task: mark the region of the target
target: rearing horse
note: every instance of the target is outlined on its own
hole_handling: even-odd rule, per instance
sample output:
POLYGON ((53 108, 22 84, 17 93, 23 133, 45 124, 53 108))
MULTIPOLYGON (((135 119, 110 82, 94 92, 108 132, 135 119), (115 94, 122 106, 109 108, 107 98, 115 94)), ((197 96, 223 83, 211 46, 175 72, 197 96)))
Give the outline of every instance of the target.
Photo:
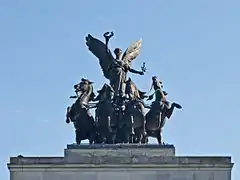
POLYGON ((151 108, 146 115, 146 129, 148 136, 154 137, 157 138, 159 144, 163 144, 162 138, 162 134, 163 128, 165 124, 166 120, 166 118, 170 118, 174 110, 174 108, 180 109, 182 108, 181 105, 178 104, 174 102, 171 105, 170 102, 166 100, 167 93, 164 91, 162 91, 162 86, 160 80, 159 82, 155 76, 152 79, 155 92, 150 96, 149 96, 148 100, 151 100, 155 94, 155 100, 152 104, 151 108))
POLYGON ((106 84, 104 84, 101 90, 97 91, 98 92, 98 96, 96 97, 94 101, 98 101, 97 106, 96 104, 95 118, 97 130, 98 134, 99 132, 100 140, 96 143, 101 143, 103 142, 109 144, 113 144, 114 142, 113 130, 112 127, 116 126, 116 122, 114 122, 113 114, 114 108, 113 110, 112 100, 112 96, 114 91, 110 85, 106 84))
POLYGON ((132 127, 132 122, 128 119, 130 118, 126 118, 126 105, 127 101, 126 96, 123 95, 121 91, 120 92, 120 93, 115 95, 112 100, 113 109, 113 111, 114 109, 112 118, 115 123, 114 129, 115 133, 115 142, 113 143, 131 143, 133 138, 131 138, 134 133, 132 127))
POLYGON ((77 96, 72 96, 69 98, 77 98, 76 102, 70 107, 67 108, 66 119, 66 123, 74 122, 73 123, 75 128, 76 140, 76 144, 80 144, 82 140, 88 139, 91 145, 94 141, 96 136, 95 132, 94 119, 91 115, 88 109, 89 101, 93 100, 94 96, 92 82, 86 79, 82 79, 81 82, 75 85, 74 86, 77 96))
POLYGON ((126 82, 126 92, 125 92, 128 97, 128 100, 126 110, 126 118, 130 118, 131 120, 135 135, 134 143, 147 143, 147 138, 145 138, 146 134, 145 127, 145 118, 144 111, 145 105, 143 101, 144 98, 148 96, 145 96, 145 92, 140 91, 136 86, 134 82, 133 82, 130 77, 126 82))

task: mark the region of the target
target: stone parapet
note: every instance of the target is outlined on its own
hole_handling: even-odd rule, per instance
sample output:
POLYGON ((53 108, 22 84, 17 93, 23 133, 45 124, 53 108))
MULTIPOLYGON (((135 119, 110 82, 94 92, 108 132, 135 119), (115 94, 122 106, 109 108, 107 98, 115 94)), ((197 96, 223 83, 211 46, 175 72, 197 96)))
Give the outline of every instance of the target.
POLYGON ((173 145, 67 145, 67 149, 64 150, 64 157, 22 157, 24 156, 10 158, 10 164, 15 165, 47 164, 180 164, 178 165, 185 164, 231 164, 231 157, 215 156, 175 156, 175 149, 173 145))
POLYGON ((230 156, 175 156, 175 149, 173 145, 68 145, 64 152, 64 157, 27 157, 21 156, 15 157, 11 157, 8 166, 10 173, 11 180, 67 180, 74 180, 78 179, 87 180, 108 180, 112 179, 119 180, 145 180, 149 179, 154 180, 204 180, 208 179, 215 180, 231 180, 231 170, 233 166, 230 156))

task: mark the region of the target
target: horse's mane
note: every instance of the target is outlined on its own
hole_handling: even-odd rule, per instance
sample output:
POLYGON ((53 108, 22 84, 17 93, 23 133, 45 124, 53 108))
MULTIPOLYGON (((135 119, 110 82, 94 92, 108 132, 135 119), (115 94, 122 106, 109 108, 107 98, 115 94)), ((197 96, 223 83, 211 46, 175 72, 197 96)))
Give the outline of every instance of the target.
POLYGON ((103 94, 107 95, 108 98, 110 94, 110 100, 111 98, 111 94, 108 93, 114 92, 113 91, 110 85, 105 83, 100 90, 97 91, 98 94, 96 98, 94 99, 100 100, 101 99, 103 94))
POLYGON ((96 95, 95 94, 93 90, 93 85, 91 84, 88 85, 88 90, 87 90, 83 92, 83 96, 87 96, 91 102, 92 99, 93 100, 96 95))
POLYGON ((89 90, 88 94, 89 92, 88 96, 89 94, 89 99, 90 101, 93 100, 96 95, 95 94, 93 90, 93 85, 91 83, 89 86, 89 90))
POLYGON ((92 93, 90 95, 90 99, 88 100, 92 101, 95 97, 96 96, 94 92, 92 90, 92 93))

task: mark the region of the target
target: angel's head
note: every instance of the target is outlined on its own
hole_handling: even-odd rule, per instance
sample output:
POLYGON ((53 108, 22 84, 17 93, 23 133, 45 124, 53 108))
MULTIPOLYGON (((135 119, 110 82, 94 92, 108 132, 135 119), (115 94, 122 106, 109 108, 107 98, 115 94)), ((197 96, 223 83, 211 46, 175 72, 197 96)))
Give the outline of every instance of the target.
POLYGON ((119 59, 120 58, 122 54, 122 50, 120 48, 116 48, 114 51, 115 56, 116 54, 116 59, 119 59))

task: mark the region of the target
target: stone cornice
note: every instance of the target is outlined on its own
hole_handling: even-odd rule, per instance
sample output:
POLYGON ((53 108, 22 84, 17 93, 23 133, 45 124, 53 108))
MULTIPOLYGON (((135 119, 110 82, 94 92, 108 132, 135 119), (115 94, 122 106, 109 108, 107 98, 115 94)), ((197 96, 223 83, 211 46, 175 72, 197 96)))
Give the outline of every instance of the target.
POLYGON ((182 170, 191 171, 204 170, 208 171, 217 170, 231 170, 233 166, 230 156, 175 156, 175 149, 173 145, 124 145, 78 145, 72 144, 74 145, 68 145, 64 152, 64 157, 27 157, 21 156, 15 157, 11 157, 8 167, 11 172, 18 171, 39 171, 43 172, 50 171, 80 171, 84 172, 89 171, 126 171, 130 170, 143 171, 152 171, 162 169, 169 171, 177 171, 182 170))
POLYGON ((175 149, 174 145, 170 144, 163 144, 165 145, 157 144, 91 144, 93 145, 85 144, 79 144, 81 145, 73 144, 69 144, 68 146, 67 144, 67 149, 175 149))
POLYGON ((141 171, 142 169, 152 171, 162 169, 168 170, 170 171, 179 170, 179 169, 188 171, 203 170, 220 170, 222 169, 229 170, 233 167, 233 163, 229 163, 231 164, 123 164, 119 165, 115 164, 99 164, 99 165, 81 164, 40 164, 24 165, 8 164, 8 168, 12 171, 62 171, 64 168, 64 171, 82 171, 86 172, 91 171, 104 171, 114 169, 114 171, 119 171, 126 170, 126 168, 131 168, 131 170, 141 171))
MULTIPOLYGON (((10 160, 10 164, 14 165, 24 165, 45 164, 97 164, 95 165, 102 164, 224 164, 231 164, 231 157, 221 157, 214 156, 210 157, 194 156, 187 157, 183 156, 177 157, 179 156, 146 156, 142 157, 140 154, 137 158, 137 156, 133 157, 124 157, 104 156, 103 157, 99 156, 90 157, 87 159, 76 159, 77 162, 75 163, 68 162, 64 157, 11 157, 10 160), (101 161, 101 163, 99 163, 99 158, 103 158, 107 160, 105 161, 101 161)), ((85 154, 84 156, 80 158, 86 158, 85 154)))

